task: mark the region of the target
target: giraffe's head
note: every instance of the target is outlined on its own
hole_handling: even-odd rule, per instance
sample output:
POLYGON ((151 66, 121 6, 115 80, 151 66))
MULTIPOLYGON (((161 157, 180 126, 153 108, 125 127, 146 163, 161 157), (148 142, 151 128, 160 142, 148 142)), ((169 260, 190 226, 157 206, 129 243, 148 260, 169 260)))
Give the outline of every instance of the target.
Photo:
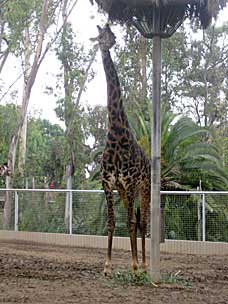
POLYGON ((107 24, 102 28, 99 26, 97 26, 99 34, 97 38, 97 39, 99 43, 100 48, 102 51, 106 51, 110 49, 114 46, 116 42, 116 38, 112 31, 111 30, 108 24, 107 24))

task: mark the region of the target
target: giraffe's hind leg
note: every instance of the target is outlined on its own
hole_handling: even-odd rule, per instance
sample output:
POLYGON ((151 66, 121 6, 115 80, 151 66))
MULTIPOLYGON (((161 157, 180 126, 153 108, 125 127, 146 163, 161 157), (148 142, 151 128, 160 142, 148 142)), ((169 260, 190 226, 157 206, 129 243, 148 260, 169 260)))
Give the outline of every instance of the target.
POLYGON ((136 217, 134 211, 134 197, 131 192, 131 194, 126 195, 127 203, 128 201, 127 208, 127 225, 129 230, 131 246, 132 256, 132 267, 133 273, 135 273, 136 274, 138 270, 138 264, 137 245, 137 224, 136 217))
POLYGON ((104 186, 107 204, 108 210, 108 221, 107 225, 108 231, 108 248, 107 255, 104 268, 104 273, 107 277, 107 275, 111 275, 111 261, 112 249, 113 235, 115 227, 115 221, 113 203, 114 203, 113 194, 112 190, 106 185, 102 185, 104 186))

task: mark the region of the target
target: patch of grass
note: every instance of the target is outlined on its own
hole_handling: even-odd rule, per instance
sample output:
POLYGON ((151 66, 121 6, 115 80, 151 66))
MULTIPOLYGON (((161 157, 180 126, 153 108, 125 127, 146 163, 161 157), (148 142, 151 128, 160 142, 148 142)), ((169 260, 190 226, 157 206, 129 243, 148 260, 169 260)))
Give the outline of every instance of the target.
POLYGON ((115 283, 123 285, 135 285, 137 286, 148 285, 152 284, 151 280, 150 275, 144 272, 138 272, 137 274, 133 274, 132 271, 115 271, 117 272, 113 272, 112 279, 114 282, 115 283))
POLYGON ((173 274, 168 274, 162 275, 161 279, 161 283, 166 284, 176 284, 181 285, 185 287, 190 287, 188 288, 192 287, 191 283, 188 281, 183 277, 179 275, 180 272, 178 271, 177 273, 173 274))
POLYGON ((145 286, 158 287, 159 285, 166 284, 175 284, 190 288, 191 287, 191 283, 184 278, 185 277, 180 276, 178 272, 174 274, 168 274, 162 275, 161 280, 161 281, 158 285, 153 283, 149 274, 141 271, 136 274, 133 274, 132 271, 128 270, 124 271, 120 270, 122 271, 117 271, 113 272, 111 280, 114 284, 118 284, 128 286, 145 286))

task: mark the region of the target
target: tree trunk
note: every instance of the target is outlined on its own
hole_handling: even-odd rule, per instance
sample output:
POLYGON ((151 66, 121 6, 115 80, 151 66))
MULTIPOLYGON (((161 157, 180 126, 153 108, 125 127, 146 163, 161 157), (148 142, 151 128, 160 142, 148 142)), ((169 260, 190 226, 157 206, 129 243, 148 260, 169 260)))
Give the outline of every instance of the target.
MULTIPOLYGON (((42 12, 41 14, 39 26, 39 30, 36 49, 35 52, 34 60, 32 65, 31 70, 28 75, 28 79, 25 85, 23 95, 22 105, 19 124, 17 129, 16 129, 11 141, 8 154, 8 165, 13 175, 14 174, 16 154, 19 137, 24 124, 26 118, 28 105, 31 93, 32 88, 34 84, 36 77, 40 64, 39 60, 41 55, 45 31, 45 27, 46 19, 48 8, 49 0, 43 0, 42 12)), ((3 222, 4 227, 10 227, 11 211, 11 200, 7 197, 5 202, 4 215, 4 224, 3 222)), ((12 177, 7 177, 8 181, 7 185, 10 189, 12 186, 12 177)))
POLYGON ((26 114, 23 125, 21 129, 21 132, 19 136, 19 150, 18 167, 19 173, 22 178, 24 175, 24 171, 26 155, 26 150, 27 132, 27 116, 26 114))
MULTIPOLYGON (((3 221, 3 229, 6 230, 10 230, 11 226, 11 219, 12 209, 11 211, 12 205, 11 206, 12 198, 12 193, 10 191, 6 191, 5 200, 4 208, 3 221)), ((8 189, 12 188, 12 180, 11 176, 6 176, 6 189, 8 189)))
MULTIPOLYGON (((30 58, 31 60, 31 48, 29 30, 27 27, 25 30, 23 42, 24 48, 25 49, 24 54, 24 59, 25 57, 24 64, 24 69, 25 67, 24 74, 23 95, 24 104, 29 104, 29 100, 25 100, 27 98, 26 93, 26 87, 31 69, 30 58)), ((27 132, 27 109, 25 112, 25 116, 19 137, 19 155, 18 164, 19 174, 24 177, 24 171, 26 154, 26 150, 27 132)))
MULTIPOLYGON (((10 229, 11 221, 11 193, 10 191, 6 191, 6 195, 4 207, 3 222, 3 229, 8 230, 10 229)), ((14 172, 14 167, 16 154, 17 142, 17 137, 15 133, 12 138, 9 149, 8 158, 8 166, 12 173, 14 172)), ((10 176, 6 176, 6 189, 11 189, 13 180, 11 174, 10 176)))
POLYGON ((0 11, 0 55, 0 75, 10 52, 9 44, 5 37, 4 36, 5 26, 5 22, 2 17, 3 14, 0 11), (3 50, 2 48, 3 40, 7 45, 6 49, 3 50))
POLYGON ((140 39, 140 50, 141 64, 141 68, 142 86, 142 90, 141 97, 142 105, 146 103, 145 102, 147 97, 147 40, 145 37, 141 36, 140 39))

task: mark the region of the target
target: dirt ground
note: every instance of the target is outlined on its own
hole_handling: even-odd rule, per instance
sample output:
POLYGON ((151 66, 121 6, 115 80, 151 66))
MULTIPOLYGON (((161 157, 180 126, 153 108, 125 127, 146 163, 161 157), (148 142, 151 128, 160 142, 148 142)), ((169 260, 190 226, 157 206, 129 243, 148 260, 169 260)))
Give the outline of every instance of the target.
MULTIPOLYGON (((161 259, 162 274, 170 276, 178 273, 178 277, 183 279, 179 282, 170 284, 166 281, 156 287, 151 285, 135 286, 118 283, 110 278, 105 278, 102 274, 105 251, 98 249, 73 248, 58 246, 51 246, 17 242, 0 242, 0 303, 71 303, 90 304, 103 303, 118 304, 122 303, 141 304, 150 303, 159 304, 168 303, 183 304, 187 303, 206 304, 228 304, 228 256, 215 257, 211 256, 178 255, 162 254, 161 259)), ((113 268, 123 271, 123 269, 130 269, 131 256, 130 252, 114 251, 113 256, 113 268)))

